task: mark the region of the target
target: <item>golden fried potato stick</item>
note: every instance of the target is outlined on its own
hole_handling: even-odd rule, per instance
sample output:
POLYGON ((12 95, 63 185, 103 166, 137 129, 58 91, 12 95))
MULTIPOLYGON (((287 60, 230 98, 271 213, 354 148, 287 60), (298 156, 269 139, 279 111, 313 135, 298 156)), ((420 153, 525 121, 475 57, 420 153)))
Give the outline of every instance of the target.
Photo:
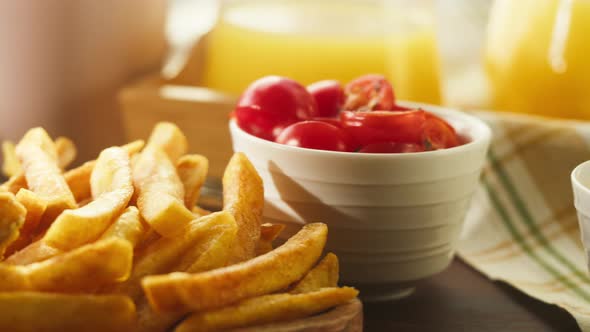
POLYGON ((118 146, 105 149, 101 152, 91 175, 91 189, 94 200, 81 208, 64 211, 51 225, 42 240, 49 245, 62 250, 70 250, 98 239, 112 223, 114 218, 119 215, 127 205, 133 193, 131 170, 128 153, 118 146))
POLYGON ((328 253, 316 266, 307 273, 303 279, 296 283, 289 293, 294 294, 306 293, 309 292, 316 291, 322 288, 333 287, 338 287, 339 271, 339 264, 337 256, 332 253, 328 253))
POLYGON ((273 250, 273 242, 283 230, 286 226, 282 224, 278 224, 266 223, 261 225, 261 233, 259 241, 256 247, 256 255, 258 256, 264 254, 273 250))
POLYGON ((25 266, 16 266, 28 279, 33 290, 51 292, 92 292, 104 286, 127 278, 132 268, 133 248, 128 241, 121 239, 109 239, 89 244, 41 262, 25 266))
POLYGON ((55 221, 41 240, 28 246, 8 258, 6 262, 10 264, 21 265, 39 262, 54 256, 65 250, 69 250, 95 240, 103 234, 112 223, 114 218, 126 207, 133 192, 133 187, 131 183, 131 172, 128 154, 122 148, 112 147, 102 152, 93 169, 91 181, 97 189, 97 194, 101 194, 94 201, 78 209, 65 211, 55 221), (101 192, 110 188, 108 192, 101 192))
MULTIPOLYGON (((16 161, 9 161, 10 164, 15 166, 7 166, 12 170, 10 175, 5 174, 10 177, 8 181, 0 185, 0 190, 8 191, 16 194, 21 189, 27 189, 27 185, 26 180, 16 153, 14 146, 10 147, 7 147, 9 156, 7 157, 5 152, 4 160, 6 164, 7 158, 11 160, 16 157, 16 161)), ((74 144, 70 139, 63 137, 58 137, 55 142, 55 146, 58 157, 58 163, 61 169, 65 169, 76 157, 76 149, 74 144)), ((9 145, 13 143, 10 142, 9 145)))
POLYGON ((19 237, 19 230, 25 222, 26 214, 27 212, 25 208, 16 198, 12 193, 2 192, 0 194, 0 257, 9 245, 19 237))
POLYGON ((21 170, 21 166, 15 151, 15 144, 11 141, 2 141, 2 147, 3 161, 2 170, 3 174, 8 177, 12 177, 14 175, 18 174, 21 170))
POLYGON ((165 237, 173 237, 183 232, 183 230, 195 216, 184 204, 184 189, 181 181, 171 160, 163 150, 156 146, 152 146, 148 145, 140 155, 133 168, 133 178, 135 187, 138 193, 137 205, 141 214, 144 219, 156 232, 165 237))
POLYGON ((27 210, 25 222, 20 230, 22 234, 32 235, 36 228, 39 222, 47 207, 47 203, 41 199, 33 192, 26 189, 22 189, 16 194, 16 198, 27 210))
POLYGON ((260 236, 260 228, 262 217, 262 211, 264 203, 264 193, 262 181, 257 172, 246 156, 242 153, 235 153, 230 160, 223 175, 223 209, 231 212, 239 226, 238 237, 233 249, 234 255, 232 262, 240 262, 255 257, 256 249, 260 236))
POLYGON ((214 254, 210 259, 209 265, 224 266, 228 260, 227 247, 235 237, 235 233, 237 228, 236 223, 232 216, 226 212, 218 212, 192 221, 180 236, 173 238, 160 238, 139 253, 136 258, 131 276, 124 282, 109 290, 118 293, 126 294, 136 301, 143 296, 140 282, 142 278, 148 275, 166 273, 181 268, 189 269, 194 264, 198 262, 200 257, 213 245, 217 248, 223 248, 214 254))
POLYGON ((58 159, 58 164, 62 170, 67 168, 75 159, 77 155, 77 149, 74 142, 70 138, 60 136, 55 139, 55 145, 57 153, 58 159))
POLYGON ((215 213, 215 218, 212 214, 200 221, 203 223, 208 221, 216 223, 213 225, 202 225, 208 229, 201 231, 201 236, 195 239, 194 244, 183 253, 181 258, 171 271, 196 273, 210 270, 228 265, 231 255, 228 249, 236 239, 237 235, 238 227, 232 215, 222 211, 215 213), (209 217, 216 221, 210 221, 209 217))
POLYGON ((250 299, 229 307, 222 308, 217 310, 193 314, 177 326, 174 332, 203 332, 218 331, 226 329, 259 325, 268 323, 293 320, 310 316, 317 314, 339 305, 344 304, 358 296, 358 291, 349 287, 337 288, 333 287, 302 294, 277 294, 267 295, 250 299))
POLYGON ((149 137, 147 147, 159 147, 164 151, 173 163, 176 163, 179 158, 187 152, 188 148, 188 143, 186 137, 182 132, 175 124, 168 122, 159 122, 154 127, 149 137))
MULTIPOLYGON (((226 212, 220 212, 220 219, 210 219, 206 222, 215 224, 210 225, 201 225, 208 230, 200 239, 195 239, 196 245, 186 251, 184 256, 177 265, 168 271, 182 271, 194 273, 205 271, 221 267, 226 265, 230 257, 230 252, 227 250, 235 240, 237 231, 237 225, 231 215, 226 212)), ((147 332, 151 332, 168 331, 186 314, 182 312, 174 313, 157 313, 153 311, 145 297, 141 297, 137 303, 138 321, 138 331, 147 332)))
POLYGON ((212 211, 207 210, 198 206, 194 206, 192 209, 193 214, 197 215, 198 216, 204 216, 212 213, 212 211))
MULTIPOLYGON (((226 265, 229 258, 229 251, 227 250, 235 240, 238 227, 231 214, 224 212, 218 212, 213 219, 205 218, 200 226, 207 231, 200 239, 195 239, 196 246, 186 250, 184 255, 178 264, 168 271, 181 271, 195 273, 215 269, 226 265)), ((144 332, 151 332, 168 331, 186 314, 182 312, 168 313, 156 313, 150 306, 146 298, 142 296, 137 303, 138 330, 144 332)))
MULTIPOLYGON (((87 162, 80 166, 66 172, 64 176, 77 202, 80 202, 85 200, 91 198, 90 178, 93 170, 96 164, 96 160, 92 160, 87 162)), ((144 148, 144 140, 137 140, 120 147, 129 153, 130 157, 135 155, 144 148)))
POLYGON ((96 164, 96 160, 85 162, 85 163, 75 168, 68 171, 63 175, 77 202, 82 201, 91 197, 90 178, 95 165, 96 164))
POLYGON ((180 179, 183 184, 185 195, 184 201, 187 208, 192 209, 195 207, 200 195, 200 190, 206 179, 208 170, 208 159, 202 155, 193 154, 180 157, 176 164, 176 168, 180 179))
POLYGON ((6 259, 3 263, 14 265, 26 265, 38 262, 40 262, 60 254, 64 251, 48 245, 43 241, 38 241, 34 242, 17 252, 6 258, 6 259))
POLYGON ((0 280, 4 280, 0 285, 0 291, 19 291, 30 290, 48 292, 92 292, 103 286, 112 284, 127 277, 132 267, 132 261, 133 249, 128 241, 121 239, 110 239, 89 244, 68 252, 58 255, 39 263, 21 266, 17 266, 4 264, 0 265, 0 280))
POLYGON ((4 191, 16 194, 20 189, 27 188, 26 178, 22 172, 20 172, 15 175, 11 176, 8 180, 1 185, 0 186, 0 191, 4 191))
POLYGON ((266 294, 284 289, 292 283, 302 278, 307 271, 312 267, 320 256, 325 244, 327 236, 327 225, 320 223, 313 223, 306 225, 283 245, 270 252, 247 261, 226 267, 196 274, 184 273, 172 273, 167 275, 149 276, 142 279, 142 286, 151 305, 157 312, 178 311, 195 311, 215 309, 249 298, 266 294))
POLYGON ((16 153, 20 160, 27 183, 28 189, 35 193, 42 199, 47 202, 47 207, 42 219, 41 223, 49 223, 63 211, 66 209, 71 209, 76 207, 76 202, 65 180, 59 167, 57 153, 55 145, 43 128, 35 128, 28 131, 16 147, 16 153))
POLYGON ((90 332, 110 332, 133 331, 135 320, 135 307, 132 301, 127 297, 118 295, 72 295, 49 293, 27 292, 13 292, 11 293, 0 293, 0 330, 14 332, 60 332, 67 331, 90 332))
POLYGON ((34 193, 26 189, 20 189, 16 195, 16 199, 26 208, 26 217, 24 223, 20 229, 20 233, 17 239, 13 242, 10 245, 6 250, 6 255, 9 256, 16 251, 20 250, 31 243, 37 227, 47 207, 47 203, 41 199, 34 193))
MULTIPOLYGON (((15 150, 16 148, 14 143, 10 141, 4 141, 2 144, 3 160, 2 172, 9 177, 16 175, 22 175, 22 169, 15 150)), ((63 137, 58 137, 55 141, 55 146, 58 157, 58 164, 63 170, 75 159, 77 152, 75 145, 69 138, 63 137)))
POLYGON ((137 207, 130 206, 122 213, 102 235, 101 239, 117 238, 124 239, 130 242, 133 247, 136 247, 144 235, 147 226, 142 223, 137 207))
POLYGON ((196 216, 183 206, 184 200, 184 188, 176 171, 174 164, 188 149, 187 139, 176 125, 166 122, 160 122, 154 127, 144 151, 133 160, 133 175, 134 185, 136 189, 135 196, 132 200, 136 203, 144 220, 160 235, 169 237, 177 234, 196 216))

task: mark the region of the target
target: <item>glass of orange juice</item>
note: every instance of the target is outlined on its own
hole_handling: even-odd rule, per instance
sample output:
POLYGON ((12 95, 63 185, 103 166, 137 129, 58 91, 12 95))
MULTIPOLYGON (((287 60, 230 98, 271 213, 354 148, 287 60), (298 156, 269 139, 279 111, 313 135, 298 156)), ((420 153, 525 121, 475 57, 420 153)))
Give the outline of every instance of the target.
POLYGON ((588 43, 588 33, 590 29, 590 0, 496 0, 492 8, 485 51, 485 63, 493 95, 494 108, 515 112, 536 114, 545 116, 590 119, 590 43, 588 43))
POLYGON ((436 15, 435 1, 429 0, 399 0, 395 1, 387 1, 384 9, 389 18, 385 23, 388 32, 387 41, 387 65, 388 75, 395 89, 396 97, 401 99, 424 102, 435 104, 441 104, 441 84, 440 59, 438 49, 436 31, 436 15))
POLYGON ((220 17, 207 39, 202 85, 237 95, 256 79, 271 74, 287 76, 306 84, 325 79, 336 79, 344 83, 366 73, 381 73, 393 80, 398 98, 438 103, 440 98, 437 65, 433 59, 434 41, 432 26, 407 24, 406 13, 415 6, 412 1, 384 0, 225 0, 222 4, 220 17), (390 8, 390 3, 399 3, 396 9, 390 8), (402 24, 404 28, 395 28, 402 24))

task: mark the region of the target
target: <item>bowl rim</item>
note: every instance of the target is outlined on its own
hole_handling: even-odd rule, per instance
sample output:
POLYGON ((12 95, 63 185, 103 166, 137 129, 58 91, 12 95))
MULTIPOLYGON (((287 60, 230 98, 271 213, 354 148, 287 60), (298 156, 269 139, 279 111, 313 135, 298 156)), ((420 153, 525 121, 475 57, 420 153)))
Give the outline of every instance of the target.
POLYGON ((492 132, 489 126, 482 120, 474 116, 452 108, 437 106, 429 104, 406 101, 397 101, 401 106, 417 108, 420 108, 440 116, 446 120, 453 119, 464 124, 474 132, 472 139, 464 144, 452 148, 421 152, 401 153, 374 153, 346 152, 323 150, 304 148, 286 145, 263 139, 246 132, 237 125, 235 118, 230 119, 229 124, 230 132, 234 132, 256 144, 269 148, 311 156, 329 156, 346 159, 365 158, 377 160, 427 158, 449 155, 450 154, 457 154, 487 146, 491 140, 492 136, 492 132))
MULTIPOLYGON (((576 166, 572 171, 570 176, 573 188, 574 196, 574 205, 577 210, 582 213, 586 215, 590 215, 590 206, 586 208, 579 205, 580 194, 582 194, 590 200, 590 189, 586 185, 582 184, 579 178, 580 173, 586 169, 586 168, 590 168, 590 159, 576 166)), ((590 169, 587 170, 590 172, 590 169)))

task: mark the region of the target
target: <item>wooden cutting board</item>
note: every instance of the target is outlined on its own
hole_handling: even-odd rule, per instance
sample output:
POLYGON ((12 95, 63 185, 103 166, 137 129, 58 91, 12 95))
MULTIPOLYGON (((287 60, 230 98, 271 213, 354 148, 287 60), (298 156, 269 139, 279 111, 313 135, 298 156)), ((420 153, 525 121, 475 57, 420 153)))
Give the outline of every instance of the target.
POLYGON ((363 307, 360 300, 354 299, 346 304, 342 305, 322 314, 311 317, 283 323, 276 323, 253 327, 236 329, 231 330, 231 332, 363 332, 363 307))

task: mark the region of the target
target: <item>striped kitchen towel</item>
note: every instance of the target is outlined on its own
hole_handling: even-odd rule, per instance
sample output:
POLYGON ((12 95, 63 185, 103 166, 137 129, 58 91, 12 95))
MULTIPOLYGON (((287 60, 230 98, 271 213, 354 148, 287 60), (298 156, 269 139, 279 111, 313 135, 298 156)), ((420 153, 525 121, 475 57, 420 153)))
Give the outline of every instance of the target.
POLYGON ((463 260, 492 279, 502 280, 537 299, 560 306, 572 314, 583 331, 590 331, 590 278, 580 237, 570 180, 570 172, 579 164, 590 159, 590 122, 559 121, 522 115, 481 112, 475 114, 486 121, 495 133, 480 185, 475 193, 458 246, 458 253, 463 260))

